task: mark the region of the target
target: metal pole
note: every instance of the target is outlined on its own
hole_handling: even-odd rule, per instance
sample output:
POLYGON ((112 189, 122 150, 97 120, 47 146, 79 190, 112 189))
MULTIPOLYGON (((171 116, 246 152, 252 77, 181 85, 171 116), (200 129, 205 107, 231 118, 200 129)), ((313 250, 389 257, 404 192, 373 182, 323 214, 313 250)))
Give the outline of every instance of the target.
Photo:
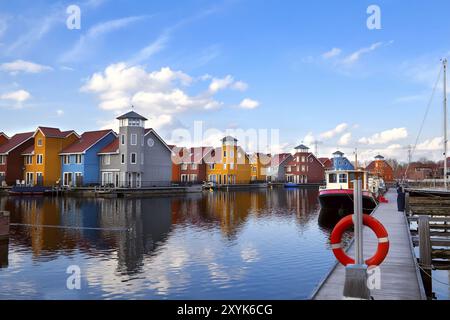
POLYGON ((354 213, 353 218, 355 234, 355 263, 359 265, 364 265, 363 248, 363 238, 362 231, 363 227, 362 196, 362 182, 359 178, 356 180, 354 180, 354 213))
POLYGON ((444 79, 444 187, 447 191, 447 145, 448 141, 447 130, 447 82, 446 78, 447 66, 447 59, 443 59, 444 79))

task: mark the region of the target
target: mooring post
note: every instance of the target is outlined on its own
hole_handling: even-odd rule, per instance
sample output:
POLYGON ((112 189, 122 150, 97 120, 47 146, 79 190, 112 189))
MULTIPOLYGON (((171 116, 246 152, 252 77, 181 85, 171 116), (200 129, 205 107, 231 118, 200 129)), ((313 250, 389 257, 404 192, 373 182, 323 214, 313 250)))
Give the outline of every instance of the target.
POLYGON ((405 214, 408 216, 410 213, 410 206, 409 202, 410 200, 410 196, 409 192, 406 192, 405 195, 405 214))
POLYGON ((343 295, 345 299, 351 299, 370 300, 370 292, 367 285, 367 266, 364 262, 363 249, 363 226, 362 193, 362 181, 358 179, 353 181, 354 183, 354 212, 353 216, 354 228, 355 254, 355 264, 346 267, 346 275, 343 295))
POLYGON ((431 257, 432 249, 431 245, 430 232, 429 217, 422 214, 419 218, 418 228, 419 238, 419 261, 421 269, 421 274, 426 294, 428 297, 432 297, 432 255, 431 257))

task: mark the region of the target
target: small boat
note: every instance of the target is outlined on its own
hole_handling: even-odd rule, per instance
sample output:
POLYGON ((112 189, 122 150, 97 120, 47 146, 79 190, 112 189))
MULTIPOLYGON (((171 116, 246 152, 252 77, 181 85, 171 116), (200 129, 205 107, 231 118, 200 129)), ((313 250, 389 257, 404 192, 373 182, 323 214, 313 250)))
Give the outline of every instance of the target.
POLYGON ((9 195, 14 196, 42 196, 52 190, 50 188, 38 186, 16 186, 9 190, 9 195))
POLYGON ((326 214, 338 215, 340 218, 353 213, 354 208, 353 197, 353 181, 357 179, 362 179, 363 213, 370 214, 375 209, 378 204, 377 198, 370 189, 369 185, 368 172, 361 170, 334 170, 326 172, 326 186, 320 188, 319 195, 319 201, 322 209, 328 213, 326 214))
POLYGON ((284 186, 286 188, 298 188, 299 186, 299 184, 291 182, 287 182, 289 183, 285 183, 284 186))

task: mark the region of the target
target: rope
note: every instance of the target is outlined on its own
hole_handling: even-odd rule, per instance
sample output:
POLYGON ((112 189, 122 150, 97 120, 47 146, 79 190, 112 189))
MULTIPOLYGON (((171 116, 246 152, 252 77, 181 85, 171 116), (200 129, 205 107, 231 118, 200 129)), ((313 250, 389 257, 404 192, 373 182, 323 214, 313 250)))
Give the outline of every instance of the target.
POLYGON ((430 274, 421 267, 423 266, 419 263, 418 265, 419 267, 423 272, 425 274, 433 281, 450 287, 450 284, 448 283, 443 282, 437 279, 433 279, 432 275, 430 274))
MULTIPOLYGON (((420 129, 416 138, 414 146, 412 150, 411 157, 413 156, 415 152, 421 135, 429 112, 431 107, 438 84, 442 73, 443 67, 441 66, 439 70, 438 76, 432 91, 423 119, 421 124, 420 129)), ((404 176, 404 180, 406 180, 407 174, 411 164, 412 163, 408 162, 408 165, 405 171, 404 176)))

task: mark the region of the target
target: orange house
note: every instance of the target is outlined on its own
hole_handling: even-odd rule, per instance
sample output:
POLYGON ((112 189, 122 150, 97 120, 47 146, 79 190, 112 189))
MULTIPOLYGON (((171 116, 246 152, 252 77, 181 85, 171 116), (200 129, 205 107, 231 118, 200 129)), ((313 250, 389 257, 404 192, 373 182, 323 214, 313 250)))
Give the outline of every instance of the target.
POLYGON ((384 157, 380 155, 379 155, 375 157, 375 160, 370 163, 366 168, 366 170, 373 174, 380 176, 386 182, 391 182, 394 180, 394 176, 393 169, 390 164, 386 161, 384 157))
POLYGON ((59 154, 66 147, 79 140, 80 136, 73 130, 67 131, 62 131, 58 128, 38 127, 34 135, 34 145, 27 149, 22 154, 24 157, 24 180, 27 185, 31 185, 52 186, 58 184, 61 180, 61 160, 59 154))

